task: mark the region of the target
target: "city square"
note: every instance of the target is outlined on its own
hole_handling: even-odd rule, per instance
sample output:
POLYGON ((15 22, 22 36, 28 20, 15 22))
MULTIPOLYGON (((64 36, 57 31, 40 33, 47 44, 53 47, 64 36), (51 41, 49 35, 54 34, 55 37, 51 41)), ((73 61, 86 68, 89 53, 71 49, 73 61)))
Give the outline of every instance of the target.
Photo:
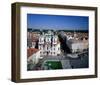
POLYGON ((84 68, 88 68, 89 61, 88 52, 89 48, 88 37, 88 17, 83 17, 69 16, 65 17, 67 16, 42 15, 33 15, 29 14, 29 25, 33 26, 36 28, 28 27, 27 32, 27 70, 52 70, 67 69, 84 68), (55 25, 49 25, 51 26, 46 27, 46 23, 45 25, 46 22, 48 26, 49 24, 50 23, 55 24, 63 27, 63 28, 56 27, 56 28, 53 27, 55 25), (82 27, 86 27, 84 29, 82 28, 75 28, 74 24, 77 24, 77 26, 75 27, 84 26, 82 27), (35 22, 31 19, 34 18, 35 20, 36 16, 38 18, 35 22), (65 26, 70 25, 71 25, 72 28, 64 27, 65 26), (38 27, 39 23, 43 25, 45 26, 39 26, 38 27), (54 22, 56 20, 54 19, 59 19, 58 21, 54 22), (73 19, 78 19, 77 22, 73 19), (69 20, 73 23, 72 24, 68 22, 70 21, 69 20), (59 21, 60 23, 62 21, 63 23, 61 23, 59 25, 59 21), (37 27, 35 27, 36 24, 37 21, 37 27), (45 19, 42 21, 43 17, 45 19), (66 22, 63 22, 64 21, 63 20, 67 21, 66 22), (82 21, 86 21, 85 23, 82 21), (65 24, 68 23, 70 24, 67 24, 67 25, 65 24), (37 20, 39 19, 40 21, 37 20), (45 21, 48 20, 47 22, 45 21), (81 20, 81 24, 80 22, 81 20), (33 24, 34 22, 35 24, 33 24), (71 21, 72 20, 74 21, 71 21), (64 24, 64 26, 63 25, 64 24))

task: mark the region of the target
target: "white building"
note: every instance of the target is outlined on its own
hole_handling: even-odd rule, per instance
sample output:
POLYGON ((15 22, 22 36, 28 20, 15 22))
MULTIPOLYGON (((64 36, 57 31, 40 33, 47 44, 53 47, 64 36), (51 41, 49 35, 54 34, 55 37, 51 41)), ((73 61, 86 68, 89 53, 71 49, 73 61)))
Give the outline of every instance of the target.
POLYGON ((73 40, 68 40, 67 43, 68 47, 70 48, 72 53, 78 52, 82 52, 83 50, 88 49, 88 40, 77 40, 71 39, 73 40))
POLYGON ((39 38, 39 44, 38 45, 40 50, 40 54, 43 55, 50 55, 55 56, 60 54, 60 42, 59 44, 58 36, 56 35, 54 35, 54 33, 50 31, 47 32, 49 33, 43 33, 39 38))

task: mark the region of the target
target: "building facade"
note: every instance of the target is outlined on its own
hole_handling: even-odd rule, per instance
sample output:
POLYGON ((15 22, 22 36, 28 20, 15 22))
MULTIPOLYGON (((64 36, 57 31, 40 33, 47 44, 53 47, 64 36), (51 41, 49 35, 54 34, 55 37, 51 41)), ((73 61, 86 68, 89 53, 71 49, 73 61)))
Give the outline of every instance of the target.
POLYGON ((56 56, 60 54, 60 42, 59 44, 58 36, 53 33, 54 32, 48 31, 48 33, 42 33, 44 34, 40 35, 38 45, 40 50, 40 54, 43 55, 49 55, 56 56))
POLYGON ((88 40, 77 40, 71 39, 73 40, 67 40, 67 42, 66 42, 72 53, 81 52, 83 52, 83 50, 88 49, 88 40))

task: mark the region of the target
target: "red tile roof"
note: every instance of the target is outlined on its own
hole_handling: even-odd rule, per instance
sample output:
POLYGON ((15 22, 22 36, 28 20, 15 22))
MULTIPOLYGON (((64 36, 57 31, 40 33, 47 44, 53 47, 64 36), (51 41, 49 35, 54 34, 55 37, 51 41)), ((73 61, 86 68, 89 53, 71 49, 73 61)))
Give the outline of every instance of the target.
POLYGON ((33 54, 39 51, 39 49, 34 48, 31 48, 27 49, 27 57, 29 57, 33 54))

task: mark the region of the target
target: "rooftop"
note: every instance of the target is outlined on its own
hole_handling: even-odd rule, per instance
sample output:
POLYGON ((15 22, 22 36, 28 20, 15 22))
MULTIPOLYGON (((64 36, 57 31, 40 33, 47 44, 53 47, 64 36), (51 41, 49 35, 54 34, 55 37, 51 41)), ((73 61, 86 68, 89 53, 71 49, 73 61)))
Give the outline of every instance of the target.
POLYGON ((87 40, 79 40, 72 39, 68 40, 71 44, 74 43, 87 43, 89 41, 87 40))
POLYGON ((38 52, 40 50, 35 48, 30 48, 28 49, 27 50, 27 57, 29 57, 33 54, 38 52))

